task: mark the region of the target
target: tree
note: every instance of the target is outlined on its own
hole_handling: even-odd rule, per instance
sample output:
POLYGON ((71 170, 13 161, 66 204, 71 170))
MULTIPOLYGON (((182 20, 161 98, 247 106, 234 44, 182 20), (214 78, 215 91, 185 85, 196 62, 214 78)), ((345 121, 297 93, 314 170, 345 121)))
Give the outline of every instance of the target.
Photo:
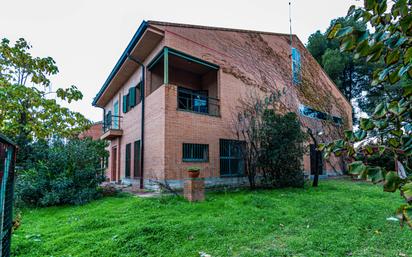
POLYGON ((357 8, 351 5, 347 17, 371 27, 371 32, 337 22, 330 31, 328 37, 338 39, 341 50, 353 53, 355 58, 373 65, 384 64, 384 66, 375 70, 371 84, 380 102, 375 104, 373 114, 368 118, 360 119, 360 128, 357 132, 345 131, 345 135, 342 139, 321 147, 326 149, 327 154, 331 153, 348 155, 352 160, 349 166, 349 172, 364 179, 368 179, 375 183, 382 182, 384 190, 388 192, 394 192, 399 190, 406 203, 398 208, 398 214, 402 222, 406 222, 412 229, 412 124, 412 20, 412 2, 404 0, 391 1, 391 8, 388 8, 388 0, 366 0, 363 7, 357 8), (384 156, 392 159, 392 165, 371 165, 368 160, 377 156, 384 156), (400 85, 399 94, 387 94, 388 90, 394 89, 400 85), (362 142, 360 146, 355 148, 355 143, 362 142))
POLYGON ((60 105, 57 100, 47 97, 51 94, 55 94, 57 99, 70 102, 82 99, 82 94, 74 85, 66 89, 59 88, 54 92, 48 92, 50 85, 50 81, 49 76, 57 74, 58 70, 54 60, 50 57, 41 58, 32 56, 29 51, 31 47, 24 38, 19 39, 12 47, 9 40, 4 38, 0 44, 0 103, 0 131, 15 140, 20 148, 18 158, 18 163, 25 159, 30 151, 28 144, 34 140, 47 138, 53 136, 70 137, 75 135, 86 128, 90 123, 84 116, 60 105))
POLYGON ((339 41, 336 39, 328 39, 327 37, 328 31, 330 31, 334 23, 340 23, 346 26, 352 26, 359 29, 366 30, 365 25, 358 21, 353 20, 351 17, 345 18, 341 17, 332 21, 330 26, 323 35, 320 31, 317 31, 311 35, 308 40, 307 48, 344 95, 349 101, 357 100, 363 97, 362 92, 368 89, 364 88, 369 84, 372 73, 373 66, 354 58, 354 54, 349 52, 341 52, 339 49, 339 41))
POLYGON ((234 128, 239 140, 244 141, 244 146, 241 151, 245 164, 246 175, 248 176, 250 187, 255 188, 257 184, 257 177, 265 186, 274 187, 302 187, 304 182, 304 176, 302 170, 302 162, 304 151, 304 142, 305 138, 304 133, 301 129, 301 125, 296 114, 291 112, 283 115, 277 112, 277 107, 280 94, 277 90, 273 90, 269 95, 265 96, 256 92, 252 91, 245 98, 241 100, 241 105, 239 111, 235 114, 234 128))

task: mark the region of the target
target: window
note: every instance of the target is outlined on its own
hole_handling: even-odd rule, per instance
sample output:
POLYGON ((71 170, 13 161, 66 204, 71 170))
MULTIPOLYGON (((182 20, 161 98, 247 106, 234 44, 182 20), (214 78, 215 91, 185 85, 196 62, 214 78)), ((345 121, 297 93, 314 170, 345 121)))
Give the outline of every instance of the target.
POLYGON ((114 105, 113 106, 114 117, 113 118, 113 129, 119 129, 119 105, 118 101, 115 101, 114 105))
POLYGON ((193 144, 183 143, 183 149, 182 160, 185 162, 208 162, 209 154, 209 145, 205 144, 193 144))
POLYGON ((125 176, 126 178, 130 178, 131 161, 131 145, 130 143, 126 145, 125 162, 125 176))
POLYGON ((335 116, 333 116, 324 112, 319 111, 309 107, 301 105, 299 108, 300 113, 305 116, 311 118, 323 120, 328 120, 333 122, 338 125, 342 125, 343 123, 342 118, 335 116))
POLYGON ((244 147, 244 142, 235 140, 220 139, 220 172, 221 176, 236 176, 243 175, 244 171, 244 161, 242 156, 242 152, 244 147))
POLYGON ((204 113, 208 114, 208 91, 206 90, 193 90, 180 87, 178 89, 178 108, 183 110, 187 110, 200 113, 204 113))
POLYGON ((138 140, 134 142, 134 177, 137 178, 141 176, 140 169, 140 140, 138 140))
POLYGON ((295 84, 299 84, 301 81, 301 60, 300 53, 297 48, 292 48, 292 65, 293 83, 295 84))
POLYGON ((134 87, 130 87, 128 91, 128 94, 123 96, 123 113, 127 113, 128 111, 134 107, 139 103, 141 99, 140 88, 141 87, 143 83, 141 82, 140 81, 138 85, 134 87))

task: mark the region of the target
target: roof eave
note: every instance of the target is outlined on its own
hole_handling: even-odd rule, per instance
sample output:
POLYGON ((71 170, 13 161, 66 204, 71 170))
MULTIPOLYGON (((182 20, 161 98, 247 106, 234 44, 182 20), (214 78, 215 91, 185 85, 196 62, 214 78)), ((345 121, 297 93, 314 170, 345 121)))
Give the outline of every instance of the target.
POLYGON ((133 37, 124 51, 114 67, 106 80, 94 99, 93 100, 92 105, 96 107, 100 107, 97 103, 102 95, 109 85, 112 80, 128 57, 130 53, 140 39, 147 28, 148 27, 148 23, 147 21, 143 21, 140 25, 133 37))

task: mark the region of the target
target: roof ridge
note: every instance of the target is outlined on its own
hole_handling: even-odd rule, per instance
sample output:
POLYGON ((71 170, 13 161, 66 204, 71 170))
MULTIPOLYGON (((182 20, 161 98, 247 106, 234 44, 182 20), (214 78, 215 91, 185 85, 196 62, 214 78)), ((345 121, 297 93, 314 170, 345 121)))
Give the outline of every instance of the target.
MULTIPOLYGON (((261 31, 255 30, 239 29, 222 27, 206 26, 202 25, 198 25, 181 23, 166 22, 162 21, 149 20, 148 23, 151 25, 171 26, 178 27, 192 28, 199 29, 216 30, 233 32, 248 33, 255 33, 271 35, 282 36, 290 36, 290 34, 288 33, 281 33, 275 32, 261 31)), ((295 34, 291 34, 296 37, 298 36, 295 34)))

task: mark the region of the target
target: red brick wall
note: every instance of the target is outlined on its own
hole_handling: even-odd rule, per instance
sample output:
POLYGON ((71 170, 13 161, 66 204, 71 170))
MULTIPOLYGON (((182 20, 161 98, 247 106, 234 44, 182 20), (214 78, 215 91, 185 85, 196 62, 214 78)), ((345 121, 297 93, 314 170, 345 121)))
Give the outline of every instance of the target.
POLYGON ((93 139, 94 140, 100 139, 100 138, 103 133, 102 122, 98 122, 98 123, 93 124, 89 129, 83 132, 79 135, 80 140, 81 139, 89 137, 93 139))
MULTIPOLYGON (((233 116, 239 104, 238 100, 246 97, 253 91, 263 95, 268 90, 278 89, 283 93, 281 97, 281 111, 297 111, 300 103, 343 118, 347 129, 352 127, 351 115, 352 110, 350 105, 298 39, 294 37, 295 46, 301 51, 303 81, 301 85, 291 85, 290 80, 291 66, 288 36, 224 31, 164 26, 156 26, 161 29, 166 29, 164 41, 157 47, 145 61, 146 65, 162 49, 164 45, 219 65, 217 92, 213 92, 220 100, 220 118, 177 110, 177 94, 175 85, 162 85, 146 97, 145 154, 145 178, 181 179, 186 177, 186 167, 196 165, 202 168, 201 177, 219 177, 219 139, 236 139, 232 127, 233 116), (200 143, 209 144, 209 163, 190 163, 182 162, 182 143, 200 143)), ((119 139, 112 141, 110 148, 119 145, 119 160, 120 178, 124 177, 125 145, 140 138, 140 104, 124 115, 122 112, 122 96, 128 93, 129 86, 135 86, 140 80, 141 70, 137 70, 113 98, 119 99, 120 112, 123 117, 121 125, 123 129, 123 136, 119 139)), ((332 126, 327 122, 301 117, 302 123, 313 130, 322 130, 327 137, 318 140, 328 140, 338 137, 344 127, 332 126)), ((304 166, 306 171, 310 170, 309 158, 305 155, 304 166)), ((339 160, 331 160, 332 164, 341 171, 339 160)), ((148 73, 146 84, 146 92, 150 92, 148 88, 150 77, 148 73)), ((112 109, 113 100, 107 104, 106 109, 112 109)), ((329 171, 334 169, 327 164, 325 168, 329 171)), ((133 173, 133 160, 130 167, 133 173)), ((132 146, 132 158, 134 150, 132 146)))

